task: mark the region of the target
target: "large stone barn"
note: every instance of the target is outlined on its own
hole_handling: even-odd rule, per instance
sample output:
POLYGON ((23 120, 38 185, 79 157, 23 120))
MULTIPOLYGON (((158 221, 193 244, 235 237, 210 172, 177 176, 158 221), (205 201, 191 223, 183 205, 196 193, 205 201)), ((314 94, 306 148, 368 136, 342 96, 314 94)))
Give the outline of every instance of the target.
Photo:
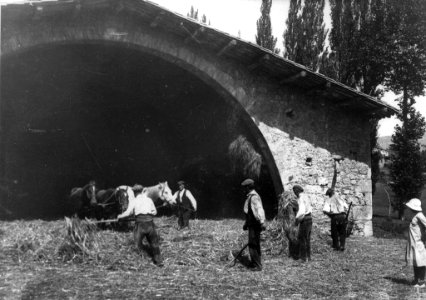
POLYGON ((368 235, 372 233, 371 223, 372 213, 369 119, 388 116, 395 111, 383 102, 359 92, 251 43, 229 35, 162 8, 148 1, 122 0, 78 0, 72 1, 51 1, 4 5, 1 9, 1 138, 0 160, 1 214, 3 218, 40 217, 59 217, 63 212, 64 201, 72 187, 82 186, 94 178, 101 187, 135 184, 151 185, 167 180, 174 191, 178 179, 186 180, 199 202, 198 218, 241 217, 243 199, 238 185, 247 175, 256 179, 267 215, 272 218, 276 213, 278 195, 296 183, 303 186, 315 205, 314 218, 322 217, 321 208, 326 188, 331 186, 335 174, 336 189, 348 202, 352 202, 358 233, 368 235))

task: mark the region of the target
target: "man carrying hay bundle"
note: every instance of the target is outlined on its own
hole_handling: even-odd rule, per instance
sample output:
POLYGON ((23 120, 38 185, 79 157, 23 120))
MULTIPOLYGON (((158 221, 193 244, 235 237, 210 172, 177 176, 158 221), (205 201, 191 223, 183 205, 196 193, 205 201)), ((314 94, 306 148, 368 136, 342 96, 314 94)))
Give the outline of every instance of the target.
POLYGON ((250 268, 254 271, 261 271, 262 269, 261 257, 260 236, 261 231, 266 230, 265 223, 265 215, 261 199, 258 193, 255 191, 254 182, 252 179, 246 179, 241 184, 243 188, 246 193, 246 198, 244 206, 244 212, 246 216, 246 221, 243 227, 243 230, 249 230, 248 245, 251 261, 250 268))
MULTIPOLYGON (((298 235, 299 227, 296 223, 295 217, 297 213, 298 209, 298 203, 297 198, 293 191, 289 190, 282 193, 279 197, 279 203, 278 214, 277 218, 282 222, 282 228, 284 231, 287 238, 288 244, 288 256, 294 259, 299 259, 299 252, 298 235)), ((283 250, 285 246, 283 239, 283 250)))
POLYGON ((326 192, 326 194, 329 198, 325 202, 323 209, 323 212, 330 217, 331 221, 331 233, 333 244, 332 246, 334 250, 339 251, 345 251, 346 228, 347 224, 346 215, 346 211, 348 210, 348 206, 346 202, 336 195, 334 189, 329 188, 326 192))
POLYGON ((305 262, 311 260, 311 243, 312 217, 311 215, 312 211, 312 207, 309 198, 302 192, 304 191, 302 187, 298 185, 293 186, 293 191, 296 196, 298 200, 298 210, 296 216, 296 224, 299 224, 298 240, 300 252, 300 258, 305 262))
POLYGON ((135 243, 139 250, 142 250, 142 241, 144 237, 146 237, 153 253, 153 263, 160 267, 164 265, 163 264, 159 246, 159 237, 154 225, 153 218, 157 213, 154 203, 151 198, 142 193, 144 187, 137 185, 132 188, 135 194, 135 199, 129 203, 127 210, 116 217, 119 219, 124 218, 134 214, 136 218, 135 222, 134 235, 135 243))

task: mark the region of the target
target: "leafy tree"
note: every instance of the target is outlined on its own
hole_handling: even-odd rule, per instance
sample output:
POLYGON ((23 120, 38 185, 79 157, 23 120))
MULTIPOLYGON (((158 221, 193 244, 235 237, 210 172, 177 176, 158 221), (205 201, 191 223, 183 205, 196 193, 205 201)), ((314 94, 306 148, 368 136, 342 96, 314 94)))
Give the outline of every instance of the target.
POLYGON ((302 5, 301 0, 291 0, 290 5, 289 13, 287 21, 287 28, 284 34, 284 44, 285 50, 284 57, 306 66, 315 71, 321 71, 327 33, 325 29, 325 25, 323 21, 325 0, 317 0, 305 1, 302 9, 302 5))
MULTIPOLYGON (((189 12, 187 13, 187 17, 191 18, 197 21, 199 21, 198 14, 198 9, 195 9, 192 5, 191 8, 189 12)), ((201 18, 200 22, 204 24, 207 24, 207 18, 205 14, 203 14, 201 18)), ((208 25, 210 25, 210 19, 208 22, 208 25)))
POLYGON ((397 125, 395 129, 395 133, 392 137, 392 144, 390 145, 391 157, 390 173, 392 181, 392 189, 395 194, 395 198, 393 204, 394 209, 398 212, 400 218, 402 217, 404 209, 404 203, 410 199, 415 197, 419 197, 422 188, 424 184, 424 180, 422 177, 422 170, 421 157, 420 146, 417 140, 422 137, 425 131, 426 124, 424 118, 414 108, 411 100, 409 105, 404 100, 400 102, 400 106, 403 113, 399 115, 399 119, 403 122, 401 126, 397 125))
POLYGON ((195 7, 191 6, 190 10, 187 14, 187 16, 198 21, 198 9, 194 9, 194 8, 195 7))
MULTIPOLYGON (((356 1, 346 0, 330 0, 332 26, 330 37, 331 52, 326 62, 325 60, 323 70, 325 74, 345 84, 372 96, 379 97, 383 96, 383 90, 380 88, 384 82, 389 71, 392 59, 388 54, 393 42, 392 38, 389 33, 391 29, 388 16, 390 9, 386 0, 377 0, 373 1, 365 0, 356 1)), ((370 143, 373 193, 375 189, 375 184, 379 178, 378 159, 375 150, 377 142, 377 134, 378 118, 370 118, 370 143)))
POLYGON ((378 87, 383 83, 390 67, 390 59, 388 52, 392 42, 389 32, 387 15, 388 7, 385 0, 377 0, 373 1, 363 0, 358 1, 344 0, 330 0, 332 26, 330 37, 331 54, 329 58, 329 65, 325 74, 347 85, 373 96, 381 96, 382 92, 378 87))
POLYGON ((423 146, 424 149, 421 152, 421 160, 422 170, 423 174, 426 174, 426 146, 423 146))
POLYGON ((298 14, 301 8, 301 0, 291 0, 289 10, 288 17, 286 23, 286 29, 283 37, 284 39, 284 52, 283 54, 285 58, 296 61, 297 45, 300 30, 301 26, 301 18, 298 17, 298 14))
POLYGON ((270 17, 270 12, 272 4, 272 0, 262 0, 261 11, 261 17, 257 21, 257 35, 255 36, 256 42, 259 45, 274 52, 275 53, 279 53, 281 49, 275 48, 277 40, 272 34, 272 29, 270 17))
POLYGON ((395 194, 394 208, 398 211, 399 217, 402 217, 404 209, 404 202, 414 197, 419 197, 423 185, 421 157, 419 139, 423 137, 426 129, 426 121, 414 107, 416 96, 424 94, 426 75, 426 38, 424 33, 426 29, 426 3, 422 0, 409 0, 402 2, 395 0, 389 0, 392 6, 389 15, 393 42, 389 55, 394 59, 386 81, 387 87, 398 93, 403 93, 398 102, 402 113, 398 116, 402 124, 396 126, 390 147, 392 152, 391 159, 391 177, 393 181, 392 188, 395 194))

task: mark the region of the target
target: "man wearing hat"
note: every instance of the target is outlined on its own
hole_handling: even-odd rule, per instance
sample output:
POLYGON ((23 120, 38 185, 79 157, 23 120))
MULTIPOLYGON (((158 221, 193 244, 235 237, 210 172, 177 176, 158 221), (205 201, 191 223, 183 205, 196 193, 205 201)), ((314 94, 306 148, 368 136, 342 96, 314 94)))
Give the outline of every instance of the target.
POLYGON ((132 188, 135 194, 134 201, 130 202, 126 211, 118 215, 117 219, 124 218, 134 214, 136 218, 135 222, 134 235, 136 245, 141 251, 143 238, 146 237, 151 247, 153 255, 153 262, 158 266, 163 266, 163 263, 159 246, 159 236, 156 230, 153 218, 157 213, 157 211, 152 199, 147 196, 143 191, 143 187, 139 185, 136 185, 132 188))
POLYGON ((426 227, 426 218, 422 212, 421 202, 418 198, 413 198, 405 204, 409 209, 405 211, 408 220, 411 220, 409 228, 409 234, 407 242, 406 253, 406 259, 407 265, 412 265, 414 270, 414 281, 413 283, 414 287, 418 287, 422 288, 425 287, 426 259, 426 251, 425 246, 422 240, 422 235, 426 227))
POLYGON ((346 227, 346 211, 348 210, 348 206, 346 202, 341 199, 337 194, 336 196, 334 189, 329 188, 326 192, 326 196, 328 196, 324 204, 323 208, 323 212, 330 217, 331 221, 331 233, 333 244, 334 251, 335 250, 345 251, 346 227))
POLYGON ((311 215, 312 211, 312 207, 309 199, 304 192, 303 188, 299 185, 293 186, 293 191, 296 196, 298 200, 298 211, 295 217, 296 219, 296 224, 300 224, 299 229, 298 237, 299 249, 300 258, 305 262, 311 260, 311 243, 312 217, 311 215))
POLYGON ((260 236, 261 231, 266 229, 265 224, 265 215, 263 207, 261 198, 257 192, 255 191, 254 182, 252 179, 247 179, 240 183, 246 194, 246 199, 244 205, 244 212, 246 216, 246 220, 242 230, 249 230, 248 241, 248 246, 251 260, 251 264, 250 266, 253 271, 261 271, 262 269, 261 257, 260 236))
POLYGON ((178 223, 179 229, 189 228, 189 221, 191 214, 197 210, 197 203, 195 199, 190 190, 185 188, 186 183, 181 179, 178 183, 179 189, 173 196, 174 201, 178 204, 178 223))

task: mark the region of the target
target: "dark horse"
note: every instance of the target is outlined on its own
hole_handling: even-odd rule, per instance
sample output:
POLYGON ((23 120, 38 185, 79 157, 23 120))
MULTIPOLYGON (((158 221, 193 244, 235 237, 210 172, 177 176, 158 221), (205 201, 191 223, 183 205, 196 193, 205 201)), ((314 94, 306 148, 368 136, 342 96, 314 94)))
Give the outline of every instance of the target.
POLYGON ((93 208, 96 207, 97 202, 96 197, 96 184, 94 181, 90 181, 89 183, 82 187, 78 187, 72 188, 69 196, 70 204, 72 208, 72 214, 76 213, 79 218, 92 217, 93 208))
MULTIPOLYGON (((125 211, 128 207, 129 203, 135 199, 134 193, 132 187, 123 185, 114 189, 112 188, 105 190, 101 190, 96 193, 97 203, 97 207, 94 217, 97 219, 115 219, 117 215, 125 211)), ((173 196, 167 182, 161 182, 154 186, 144 187, 142 193, 149 197, 154 201, 158 200, 171 204, 173 200, 173 196)), ((126 226, 120 222, 117 226, 113 225, 113 227, 122 228, 124 229, 126 226)))
POLYGON ((98 219, 114 219, 119 214, 125 211, 127 208, 129 200, 129 194, 133 196, 133 192, 123 188, 125 186, 121 186, 117 188, 112 188, 104 190, 101 190, 96 193, 97 203, 99 208, 96 213, 95 217, 98 219))

